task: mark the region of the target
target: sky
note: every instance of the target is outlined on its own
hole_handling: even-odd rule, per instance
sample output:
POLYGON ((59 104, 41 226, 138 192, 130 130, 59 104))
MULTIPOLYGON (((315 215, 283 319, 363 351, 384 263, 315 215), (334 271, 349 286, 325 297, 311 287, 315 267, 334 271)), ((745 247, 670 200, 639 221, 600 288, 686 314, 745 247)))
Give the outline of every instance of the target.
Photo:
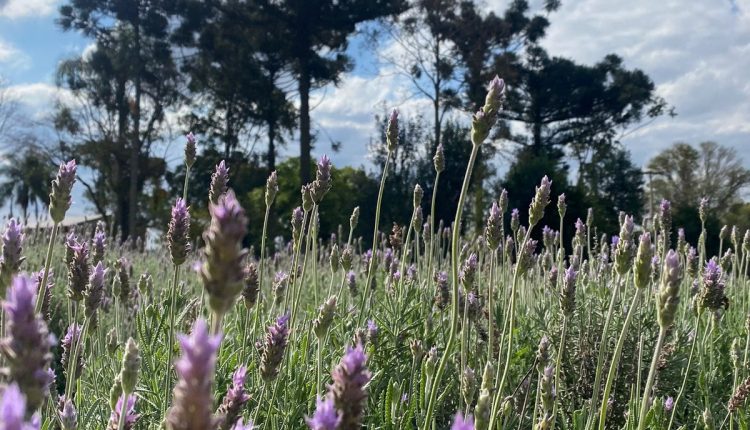
MULTIPOLYGON (((621 55, 627 68, 640 68, 654 80, 658 92, 678 113, 675 118, 663 117, 628 134, 621 142, 629 148, 636 163, 643 165, 661 150, 678 140, 693 143, 711 139, 736 148, 746 165, 750 167, 750 9, 750 0, 563 0, 561 8, 550 16, 551 23, 543 44, 552 55, 567 57, 584 64, 593 64, 609 53, 621 55)), ((398 107, 407 115, 429 112, 426 100, 414 96, 409 83, 389 66, 376 61, 376 56, 359 38, 351 42, 349 52, 356 61, 356 67, 344 77, 339 87, 329 87, 313 95, 311 116, 318 138, 314 156, 329 153, 336 165, 368 166, 367 145, 376 134, 374 115, 384 113, 391 107, 398 107), (342 142, 340 152, 332 152, 330 141, 342 142)), ((40 119, 48 115, 55 98, 67 96, 54 85, 54 72, 59 61, 84 51, 92 42, 75 33, 62 33, 55 24, 56 11, 61 2, 57 0, 0 0, 0 73, 29 116, 40 119)), ((485 0, 484 8, 500 13, 504 11, 509 0, 485 0)), ((541 0, 530 0, 532 8, 540 6, 541 0)), ((295 147, 290 144, 287 153, 295 152, 295 147)), ((384 45, 380 48, 387 51, 395 47, 384 45)))

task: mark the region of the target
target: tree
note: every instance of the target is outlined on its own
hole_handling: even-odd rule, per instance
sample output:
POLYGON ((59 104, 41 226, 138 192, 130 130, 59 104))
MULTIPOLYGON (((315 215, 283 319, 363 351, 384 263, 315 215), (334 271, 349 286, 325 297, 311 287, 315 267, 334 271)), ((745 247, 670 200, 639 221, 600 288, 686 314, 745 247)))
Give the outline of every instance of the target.
POLYGON ((35 219, 39 220, 39 213, 40 205, 46 207, 49 203, 49 185, 52 179, 53 165, 46 152, 35 142, 27 140, 32 138, 26 138, 24 150, 9 152, 8 157, 0 168, 0 176, 4 178, 4 182, 0 186, 0 200, 4 206, 8 202, 10 210, 10 216, 13 216, 13 205, 19 205, 24 225, 28 222, 28 209, 34 207, 35 219))
POLYGON ((182 70, 189 76, 188 87, 194 96, 190 99, 192 110, 185 118, 189 128, 203 136, 206 141, 217 139, 223 143, 225 159, 236 149, 241 139, 247 140, 253 137, 252 130, 265 125, 268 142, 266 158, 268 169, 275 170, 276 145, 283 140, 283 133, 293 129, 295 116, 293 104, 287 99, 289 61, 280 50, 281 38, 278 34, 280 29, 265 17, 254 2, 235 1, 226 2, 210 1, 190 1, 182 10, 182 24, 175 33, 174 41, 193 52, 183 58, 182 70))
POLYGON ((708 198, 708 208, 714 213, 723 214, 740 201, 742 192, 750 183, 750 170, 744 167, 741 159, 734 149, 720 145, 715 142, 707 141, 699 144, 697 148, 689 144, 678 142, 662 152, 649 161, 648 168, 654 176, 650 184, 651 191, 657 200, 664 199, 670 200, 673 206, 698 206, 702 198, 708 198))
POLYGON ((310 182, 310 175, 312 138, 310 122, 310 107, 309 100, 311 90, 333 83, 338 83, 342 73, 351 69, 352 59, 343 52, 347 46, 348 37, 356 31, 358 24, 402 12, 405 6, 402 0, 258 0, 262 12, 279 31, 279 37, 285 43, 279 47, 284 56, 290 60, 292 73, 295 77, 300 100, 299 111, 300 157, 300 178, 303 183, 310 182))
POLYGON ((99 190, 89 184, 87 196, 93 200, 99 211, 106 211, 108 206, 114 206, 116 220, 123 240, 132 234, 142 234, 145 230, 139 227, 139 197, 148 179, 165 171, 163 163, 151 157, 152 144, 158 142, 165 120, 165 111, 180 99, 177 90, 178 74, 168 39, 174 4, 171 0, 72 0, 60 7, 58 23, 64 31, 79 31, 95 40, 96 48, 90 56, 71 59, 60 66, 58 81, 68 87, 83 104, 82 111, 77 112, 64 108, 59 112, 57 124, 70 140, 63 143, 71 153, 88 160, 99 173, 94 185, 107 187, 99 190))

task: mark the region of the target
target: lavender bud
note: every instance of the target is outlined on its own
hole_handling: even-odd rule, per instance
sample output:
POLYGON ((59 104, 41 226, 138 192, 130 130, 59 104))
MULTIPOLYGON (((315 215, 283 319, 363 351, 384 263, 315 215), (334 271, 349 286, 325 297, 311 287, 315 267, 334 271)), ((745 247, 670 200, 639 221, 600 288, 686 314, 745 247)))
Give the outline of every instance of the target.
POLYGON ((715 312, 722 308, 728 307, 729 301, 725 294, 725 283, 723 279, 721 268, 715 258, 708 261, 705 267, 703 277, 703 285, 699 293, 698 304, 701 309, 708 309, 715 312))
POLYGON ((2 237, 2 256, 0 259, 0 297, 5 297, 6 289, 9 286, 13 276, 18 272, 21 264, 25 259, 22 254, 22 246, 24 238, 23 229, 22 225, 13 218, 11 218, 6 225, 6 229, 2 237))
POLYGON ((233 429, 236 423, 240 420, 244 406, 250 400, 250 395, 246 392, 245 387, 247 368, 244 366, 239 366, 232 375, 232 383, 216 413, 220 421, 218 428, 220 430, 228 430, 233 429))
POLYGON ((77 342, 79 342, 81 335, 82 327, 75 323, 69 324, 69 326, 61 342, 62 349, 61 360, 61 365, 64 370, 69 381, 73 381, 81 376, 84 366, 84 361, 79 353, 76 358, 76 368, 74 369, 73 376, 67 374, 67 370, 71 359, 72 359, 72 351, 77 342))
POLYGON ((63 407, 60 413, 60 419, 62 426, 62 430, 77 430, 78 427, 77 412, 74 405, 72 401, 65 399, 63 407))
POLYGON ((705 197, 704 197, 700 199, 699 210, 699 216, 702 223, 706 223, 706 218, 709 200, 705 197))
POLYGON ((367 334, 367 342, 373 345, 377 344, 379 329, 376 323, 372 320, 368 320, 367 323, 366 336, 367 334))
POLYGON ((498 113, 501 107, 501 104, 505 89, 505 84, 503 80, 496 76, 490 83, 485 101, 485 105, 473 116, 471 137, 473 145, 479 145, 487 138, 490 129, 494 124, 498 113))
POLYGON ((171 211, 171 218, 169 222, 167 236, 167 246, 171 256, 172 262, 175 266, 179 266, 183 264, 191 248, 189 236, 190 222, 189 208, 186 205, 184 199, 178 198, 171 211))
POLYGON ((435 153, 433 157, 433 162, 436 173, 440 173, 444 171, 445 167, 445 162, 444 149, 442 144, 439 144, 436 148, 435 153))
POLYGON ((519 229, 520 225, 520 219, 519 210, 515 207, 511 212, 510 228, 514 233, 519 229))
POLYGON ((106 236, 101 226, 97 224, 96 232, 95 232, 91 247, 91 252, 92 264, 96 264, 100 262, 104 261, 104 256, 106 248, 106 236))
POLYGON ((188 168, 192 168, 196 159, 196 139, 193 133, 189 132, 186 136, 186 144, 184 149, 184 153, 185 163, 188 168))
POLYGON ((338 430, 342 420, 342 414, 336 410, 334 400, 330 398, 324 399, 318 396, 316 400, 316 410, 311 418, 306 418, 306 423, 311 430, 338 430))
POLYGON ((558 204, 557 202, 558 211, 560 218, 563 218, 565 215, 567 207, 565 194, 563 193, 558 196, 558 204))
POLYGON ((275 380, 278 375, 281 362, 287 345, 289 334, 289 329, 288 324, 290 316, 288 315, 279 316, 273 325, 269 326, 265 337, 261 356, 260 371, 262 379, 267 382, 275 380))
POLYGON ((588 208, 586 221, 586 225, 589 231, 592 228, 594 219, 594 213, 592 208, 588 208))
POLYGON ((323 339, 327 333, 330 326, 333 320, 336 307, 337 299, 335 295, 328 298, 319 308, 318 316, 313 321, 313 331, 318 339, 323 339))
POLYGON ((26 397, 27 405, 27 416, 38 409, 42 404, 49 391, 49 386, 52 379, 47 371, 50 367, 52 358, 51 349, 54 343, 54 337, 49 334, 47 326, 41 317, 34 312, 36 299, 34 283, 31 279, 23 275, 17 275, 13 280, 3 305, 5 312, 5 336, 0 342, 0 350, 4 355, 7 366, 5 370, 8 377, 17 384, 26 397))
POLYGON ((126 343, 125 350, 122 361, 122 365, 120 374, 120 378, 123 394, 131 394, 135 392, 135 388, 138 380, 138 375, 140 371, 141 359, 138 347, 133 339, 130 337, 126 343))
POLYGON ((295 244, 298 243, 302 233, 303 224, 304 220, 304 211, 299 207, 297 207, 293 210, 291 219, 292 233, 293 240, 295 244))
POLYGON ((178 380, 173 392, 173 399, 171 408, 167 412, 166 423, 168 430, 202 430, 215 428, 217 422, 212 413, 213 398, 212 388, 216 362, 216 356, 221 340, 221 334, 210 335, 207 323, 200 318, 193 325, 192 332, 189 336, 183 335, 178 336, 183 354, 175 363, 178 380))
POLYGON ((340 260, 341 267, 345 270, 351 270, 353 258, 352 250, 350 246, 346 245, 341 255, 340 260))
POLYGON ((357 207, 354 208, 350 217, 350 231, 352 231, 353 232, 356 227, 358 223, 360 213, 360 209, 358 205, 357 207))
POLYGON ((302 207, 305 212, 311 211, 314 205, 314 201, 312 193, 313 193, 313 184, 307 184, 302 186, 301 190, 302 200, 302 207))
POLYGON ((394 151, 398 145, 399 134, 398 117, 399 113, 397 109, 393 109, 389 117, 387 125, 386 132, 387 148, 389 153, 394 151))
POLYGON ((289 276, 286 272, 280 271, 275 274, 275 276, 272 285, 272 291, 274 292, 276 304, 281 304, 284 298, 285 293, 288 285, 289 280, 289 276))
POLYGON ((331 249, 329 261, 330 266, 333 274, 337 273, 341 266, 340 265, 341 255, 339 250, 338 245, 334 244, 331 249))
POLYGON ((485 365, 483 375, 481 388, 476 406, 474 411, 476 419, 476 430, 488 430, 492 403, 492 391, 494 387, 494 383, 495 369, 490 360, 485 365))
POLYGON ((211 215, 211 222, 209 227, 203 234, 205 244, 204 253, 205 257, 199 271, 205 289, 208 294, 208 305, 217 315, 224 315, 233 305, 238 295, 242 292, 243 286, 244 273, 242 262, 247 252, 242 245, 242 241, 246 233, 247 221, 244 211, 235 197, 234 192, 230 190, 218 200, 218 203, 209 205, 209 211, 211 215))
POLYGON ((267 208, 270 207, 274 200, 279 188, 278 185, 278 180, 276 171, 272 171, 267 179, 265 191, 265 203, 267 208))
POLYGON ((649 233, 646 232, 641 235, 635 262, 635 266, 633 274, 635 286, 638 288, 645 288, 648 284, 650 280, 652 267, 651 265, 652 253, 652 246, 649 233))
POLYGON ((476 278, 476 274, 478 266, 478 258, 476 254, 472 253, 466 260, 463 264, 460 271, 459 277, 462 284, 467 289, 471 288, 474 284, 476 278))
POLYGON ((726 225, 724 225, 721 229, 719 235, 720 239, 725 240, 729 235, 729 227, 726 225))
POLYGON ((469 405, 473 404, 474 395, 476 394, 477 384, 475 372, 471 368, 467 366, 464 370, 461 375, 461 392, 464 402, 469 405))
POLYGON ((657 311, 659 323, 662 328, 667 328, 672 325, 679 302, 679 287, 682 277, 682 273, 678 254, 673 250, 670 249, 667 253, 664 266, 665 274, 661 287, 658 293, 658 302, 657 311))
POLYGON ((353 271, 349 271, 346 278, 347 286, 351 296, 353 297, 357 296, 356 275, 353 271))
POLYGON ((242 295, 246 309, 250 310, 256 304, 259 291, 259 284, 258 269, 256 263, 250 263, 245 266, 244 273, 242 295))
POLYGON ((209 193, 209 202, 215 205, 219 203, 219 198, 228 191, 229 173, 229 169, 223 159, 215 168, 215 170, 211 177, 209 193))
POLYGON ((50 217, 55 224, 61 223, 72 203, 71 193, 75 180, 77 167, 74 159, 66 163, 61 163, 56 178, 52 181, 51 190, 49 197, 49 211, 50 217))
POLYGON ((415 209, 421 206, 421 204, 424 194, 424 192, 422 188, 418 183, 414 188, 413 193, 413 205, 415 209))
POLYGON ((439 309, 443 310, 450 304, 451 296, 448 283, 448 276, 446 272, 442 271, 436 273, 434 277, 437 292, 435 298, 435 303, 439 309))
POLYGON ((319 204, 325 195, 331 188, 331 170, 332 166, 331 161, 325 154, 319 160, 317 164, 316 178, 311 185, 311 195, 315 204, 319 204))
POLYGON ((566 317, 570 317, 575 310, 576 279, 578 274, 574 266, 572 264, 566 269, 562 289, 560 296, 560 305, 563 313, 566 317))
POLYGON ((364 411, 367 401, 367 394, 366 387, 372 376, 366 366, 367 358, 361 346, 361 344, 354 348, 347 347, 346 352, 340 363, 331 374, 333 382, 329 387, 329 393, 337 409, 341 414, 341 429, 356 429, 362 426, 364 411))

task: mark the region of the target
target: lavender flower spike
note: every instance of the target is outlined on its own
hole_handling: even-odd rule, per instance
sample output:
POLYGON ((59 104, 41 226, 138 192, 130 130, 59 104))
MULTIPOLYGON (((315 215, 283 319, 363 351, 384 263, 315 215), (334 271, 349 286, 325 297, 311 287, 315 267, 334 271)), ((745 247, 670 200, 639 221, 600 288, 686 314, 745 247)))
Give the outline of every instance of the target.
POLYGON ((252 420, 251 422, 250 420, 245 424, 241 418, 239 420, 231 430, 251 430, 255 429, 255 425, 254 427, 252 420))
POLYGON ((55 224, 62 222, 68 209, 70 208, 72 202, 71 197, 71 193, 75 180, 77 167, 74 159, 66 163, 61 163, 56 177, 52 182, 50 196, 49 213, 51 218, 55 224))
POLYGON ((176 266, 183 264, 191 248, 189 237, 190 219, 189 208, 183 199, 178 198, 175 203, 171 211, 171 218, 169 222, 167 236, 167 244, 173 264, 176 266))
POLYGON ((247 230, 247 219, 243 210, 231 189, 220 198, 217 204, 210 204, 209 209, 211 216, 211 222, 203 237, 206 245, 204 250, 205 258, 198 272, 208 295, 208 306, 218 315, 223 316, 234 304, 237 297, 242 292, 244 275, 243 260, 247 252, 242 246, 242 242, 247 230))
POLYGON ((468 414, 465 418, 462 413, 459 411, 454 418, 454 420, 450 430, 475 430, 473 417, 468 414))
POLYGON ((247 368, 243 365, 236 369, 232 377, 232 383, 216 413, 220 420, 219 427, 220 430, 228 430, 232 429, 241 417, 243 408, 250 398, 245 389, 245 383, 247 372, 247 368))
POLYGON ((360 344, 354 348, 347 347, 346 352, 340 363, 332 373, 333 384, 329 388, 329 393, 332 397, 337 410, 341 412, 341 429, 354 429, 361 428, 363 417, 368 395, 365 387, 372 377, 366 366, 367 358, 360 344))
POLYGON ((286 314, 277 318, 276 322, 269 327, 264 340, 260 366, 261 377, 267 382, 275 379, 279 371, 279 366, 282 360, 287 345, 289 334, 289 329, 288 325, 290 316, 286 314))
POLYGON ((211 179, 209 193, 209 199, 210 203, 217 204, 221 196, 226 193, 228 189, 229 173, 229 169, 226 165, 223 159, 216 167, 211 179))
POLYGON ((316 179, 312 182, 311 195, 313 200, 316 204, 320 203, 325 195, 331 189, 331 174, 332 164, 330 159, 327 155, 323 155, 319 160, 317 164, 316 179))
POLYGON ((386 130, 387 149, 390 152, 394 151, 398 144, 399 135, 398 117, 399 113, 397 109, 393 109, 389 117, 386 130))
POLYGON ((336 410, 333 399, 328 398, 324 399, 318 397, 316 401, 316 408, 315 412, 311 418, 307 418, 306 422, 310 430, 337 430, 342 420, 342 414, 336 410))
POLYGON ((139 416, 135 411, 136 395, 132 394, 127 397, 127 402, 123 405, 124 396, 121 395, 117 401, 115 409, 112 411, 108 425, 107 430, 118 430, 118 427, 120 416, 123 412, 123 407, 124 405, 125 421, 124 430, 131 430, 134 428, 139 416))
POLYGON ((26 400, 24 396, 16 383, 11 383, 4 391, 0 397, 0 428, 4 430, 38 430, 40 426, 38 414, 32 417, 31 421, 25 421, 24 419, 26 412, 26 400))
POLYGON ((21 264, 25 259, 22 255, 22 245, 24 237, 22 225, 12 217, 8 222, 4 233, 2 237, 2 256, 0 260, 0 297, 5 297, 5 293, 7 288, 10 284, 12 277, 18 270, 21 264))
POLYGON ((108 271, 100 260, 96 265, 90 275, 88 285, 85 291, 85 314, 86 318, 92 318, 101 305, 103 298, 105 278, 108 271))
POLYGON ((104 256, 106 247, 106 235, 98 224, 92 241, 91 252, 92 264, 96 264, 104 260, 104 256))
POLYGON ((169 430, 197 430, 214 429, 217 423, 212 413, 213 397, 212 388, 218 349, 221 341, 221 334, 211 335, 208 330, 208 326, 204 319, 199 319, 194 323, 191 335, 182 335, 178 337, 183 354, 175 363, 175 367, 178 377, 178 381, 173 391, 173 401, 166 418, 166 425, 169 430))
POLYGON ((184 151, 185 163, 188 169, 192 168, 196 158, 196 139, 193 133, 189 132, 186 136, 186 143, 184 151))
POLYGON ((25 394, 28 408, 27 415, 39 408, 48 394, 51 377, 48 372, 52 359, 51 348, 54 342, 54 337, 49 334, 47 326, 42 317, 34 312, 36 299, 34 282, 23 274, 14 278, 6 300, 3 304, 6 315, 6 336, 0 342, 0 349, 5 357, 7 365, 7 373, 11 380, 17 383, 21 391, 25 394))

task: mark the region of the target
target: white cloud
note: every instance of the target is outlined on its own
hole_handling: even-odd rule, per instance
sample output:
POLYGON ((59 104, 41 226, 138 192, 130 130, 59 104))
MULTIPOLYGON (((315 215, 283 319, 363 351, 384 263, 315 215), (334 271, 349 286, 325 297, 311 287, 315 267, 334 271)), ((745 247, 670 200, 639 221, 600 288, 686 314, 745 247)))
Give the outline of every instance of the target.
POLYGON ((18 49, 10 43, 0 38, 0 63, 4 68, 13 69, 25 69, 32 63, 28 55, 18 49))
POLYGON ((12 85, 8 87, 9 96, 16 100, 20 105, 22 110, 32 119, 37 120, 41 120, 51 114, 57 101, 61 101, 65 103, 75 103, 75 99, 68 90, 59 88, 54 85, 39 82, 39 83, 12 85))
POLYGON ((571 58, 582 63, 593 64, 610 52, 624 57, 626 67, 639 67, 654 79, 658 91, 677 112, 677 118, 662 118, 630 135, 622 141, 632 150, 636 162, 644 163, 660 150, 679 140, 694 143, 706 140, 713 140, 737 148, 746 165, 750 166, 750 86, 746 74, 750 67, 750 1, 735 1, 695 0, 688 2, 680 0, 635 0, 627 2, 616 0, 578 0, 573 2, 563 2, 561 8, 550 16, 551 24, 543 44, 551 54, 571 58))
POLYGON ((0 16, 13 19, 17 18, 46 16, 55 12, 58 0, 5 0, 0 2, 0 16))

